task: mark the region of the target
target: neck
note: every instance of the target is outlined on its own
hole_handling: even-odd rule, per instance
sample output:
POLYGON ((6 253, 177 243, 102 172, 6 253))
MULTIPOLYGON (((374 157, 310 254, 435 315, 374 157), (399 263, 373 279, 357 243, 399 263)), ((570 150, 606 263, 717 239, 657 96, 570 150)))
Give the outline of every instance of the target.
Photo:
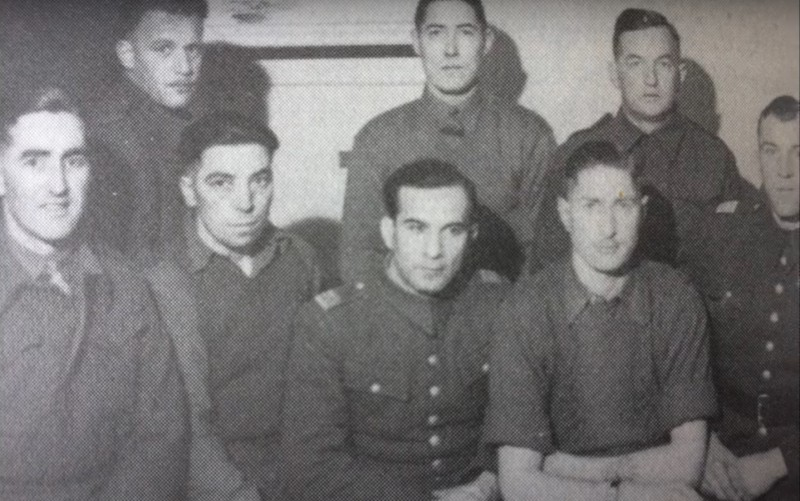
POLYGON ((464 93, 458 94, 449 94, 441 92, 432 85, 428 85, 427 87, 432 96, 450 106, 460 106, 467 102, 475 93, 477 89, 477 84, 464 93))
POLYGON ((10 214, 8 210, 4 210, 6 230, 8 234, 18 245, 39 256, 48 257, 53 255, 60 248, 55 244, 46 242, 32 235, 19 225, 15 218, 10 214))
POLYGON ((656 117, 645 117, 637 116, 633 113, 629 112, 624 106, 622 110, 628 120, 639 129, 646 134, 651 134, 664 126, 674 115, 674 110, 671 110, 663 114, 656 117))
POLYGON ((607 273, 598 271, 592 268, 581 258, 573 252, 572 259, 573 268, 579 281, 590 293, 607 299, 611 299, 619 295, 628 279, 628 273, 621 271, 618 273, 607 273))
POLYGON ((779 228, 785 231, 794 231, 800 229, 800 215, 795 215, 791 217, 782 217, 778 215, 773 211, 772 214, 774 219, 776 223, 779 228))

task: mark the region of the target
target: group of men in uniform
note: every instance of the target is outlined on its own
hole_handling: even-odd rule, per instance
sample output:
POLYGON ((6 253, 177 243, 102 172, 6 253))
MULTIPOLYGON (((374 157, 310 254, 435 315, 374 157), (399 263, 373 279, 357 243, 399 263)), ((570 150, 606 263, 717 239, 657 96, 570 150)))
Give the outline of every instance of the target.
POLYGON ((412 39, 428 79, 422 98, 377 116, 357 134, 348 167, 341 254, 343 286, 322 292, 315 252, 307 243, 269 223, 273 189, 272 158, 280 142, 261 121, 198 103, 194 92, 202 57, 202 26, 208 10, 205 0, 133 0, 124 2, 116 51, 123 78, 85 114, 58 88, 31 89, 0 101, 0 392, 0 499, 33 500, 663 500, 787 500, 798 496, 798 266, 800 110, 796 97, 782 96, 771 102, 756 121, 763 187, 757 191, 742 181, 725 143, 677 112, 676 101, 683 75, 679 33, 662 14, 629 8, 616 19, 610 72, 622 98, 621 109, 558 146, 544 119, 482 86, 477 74, 495 38, 480 0, 418 0, 412 39))

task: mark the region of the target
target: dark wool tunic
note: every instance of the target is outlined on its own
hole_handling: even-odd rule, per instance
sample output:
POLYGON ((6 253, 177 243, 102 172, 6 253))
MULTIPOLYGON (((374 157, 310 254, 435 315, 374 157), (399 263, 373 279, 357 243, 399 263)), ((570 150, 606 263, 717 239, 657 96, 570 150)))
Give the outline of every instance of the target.
POLYGON ((377 271, 370 279, 323 293, 301 310, 297 322, 297 334, 289 372, 289 384, 284 425, 284 449, 289 493, 297 500, 397 501, 430 499, 431 491, 467 483, 493 464, 493 454, 481 446, 484 413, 488 400, 487 388, 489 367, 490 323, 508 286, 497 274, 480 271, 467 286, 462 285, 454 297, 434 300, 415 296, 403 291, 377 271))

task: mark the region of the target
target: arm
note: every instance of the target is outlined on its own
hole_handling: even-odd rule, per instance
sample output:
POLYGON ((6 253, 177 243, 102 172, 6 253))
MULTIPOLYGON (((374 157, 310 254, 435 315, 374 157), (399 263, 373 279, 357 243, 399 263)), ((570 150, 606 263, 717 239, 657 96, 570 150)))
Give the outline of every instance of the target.
POLYGON ((699 482, 704 460, 706 437, 706 423, 700 419, 680 425, 671 431, 669 444, 648 449, 625 455, 613 457, 581 457, 559 452, 547 457, 544 470, 548 473, 567 478, 575 478, 594 481, 613 481, 618 480, 642 483, 654 483, 658 484, 677 483, 695 487, 699 482))
POLYGON ((369 459, 354 456, 349 449, 347 397, 340 378, 341 364, 334 345, 341 333, 329 328, 322 318, 321 312, 306 310, 301 311, 296 323, 295 345, 290 360, 287 397, 284 412, 283 439, 282 445, 288 490, 292 498, 307 501, 327 501, 333 499, 346 499, 350 501, 367 501, 378 500, 395 501, 428 499, 431 494, 416 482, 406 482, 391 468, 369 459))
POLYGON ((177 362, 170 339, 164 332, 152 298, 147 294, 138 317, 143 319, 138 336, 131 341, 138 346, 138 393, 131 419, 131 430, 121 445, 116 464, 110 479, 99 499, 150 501, 170 501, 183 498, 187 479, 189 451, 189 425, 185 393, 177 362))
POLYGON ((382 182, 380 178, 381 165, 372 150, 376 147, 377 140, 365 129, 356 136, 347 171, 347 180, 344 203, 340 252, 340 269, 343 282, 354 282, 362 278, 372 265, 379 262, 385 251, 379 232, 379 222, 383 214, 382 189, 382 182))

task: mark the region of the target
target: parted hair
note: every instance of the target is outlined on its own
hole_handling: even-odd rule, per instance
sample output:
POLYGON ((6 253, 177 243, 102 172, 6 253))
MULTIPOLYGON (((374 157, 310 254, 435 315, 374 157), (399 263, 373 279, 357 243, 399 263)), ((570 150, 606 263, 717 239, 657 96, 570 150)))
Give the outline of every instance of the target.
POLYGON ((0 143, 6 144, 8 140, 8 129, 13 126, 21 116, 38 112, 49 112, 54 113, 65 112, 81 117, 80 111, 74 100, 61 88, 49 86, 47 87, 33 87, 20 89, 12 95, 4 94, 0 99, 0 143))
POLYGON ((595 167, 602 166, 615 168, 631 173, 635 186, 641 194, 641 187, 638 170, 632 158, 621 153, 614 144, 606 141, 590 141, 579 146, 566 160, 560 187, 560 193, 562 198, 566 199, 578 180, 580 173, 595 167))
POLYGON ((484 7, 481 0, 419 0, 416 7, 414 19, 414 23, 417 30, 421 29, 424 24, 428 8, 431 4, 440 1, 460 1, 466 4, 472 8, 478 21, 483 28, 487 28, 487 20, 484 7))
POLYGON ((678 31, 670 21, 662 14, 656 11, 643 9, 630 8, 624 10, 617 18, 615 23, 612 43, 615 60, 620 54, 620 41, 623 33, 657 27, 665 27, 669 32, 676 42, 678 51, 680 53, 681 40, 678 31))
POLYGON ((787 95, 782 95, 772 100, 762 111, 759 116, 758 125, 759 133, 762 121, 769 116, 774 116, 783 122, 788 122, 797 119, 800 114, 800 103, 797 98, 787 95))
POLYGON ((399 212, 399 192, 402 187, 425 188, 460 187, 466 192, 470 207, 469 217, 471 221, 478 205, 476 188, 473 182, 453 165, 436 159, 422 159, 404 165, 395 171, 388 177, 383 186, 383 197, 385 212, 393 220, 399 212))
POLYGON ((170 14, 188 17, 197 17, 204 20, 208 15, 208 5, 206 0, 122 0, 117 17, 116 34, 118 40, 126 39, 137 27, 146 13, 153 11, 160 11, 170 14))
POLYGON ((185 128, 180 138, 177 150, 178 160, 185 172, 195 165, 200 159, 204 151, 212 146, 223 145, 258 144, 266 148, 270 156, 279 148, 279 141, 274 132, 269 128, 253 119, 234 112, 215 112, 202 117, 185 128))

